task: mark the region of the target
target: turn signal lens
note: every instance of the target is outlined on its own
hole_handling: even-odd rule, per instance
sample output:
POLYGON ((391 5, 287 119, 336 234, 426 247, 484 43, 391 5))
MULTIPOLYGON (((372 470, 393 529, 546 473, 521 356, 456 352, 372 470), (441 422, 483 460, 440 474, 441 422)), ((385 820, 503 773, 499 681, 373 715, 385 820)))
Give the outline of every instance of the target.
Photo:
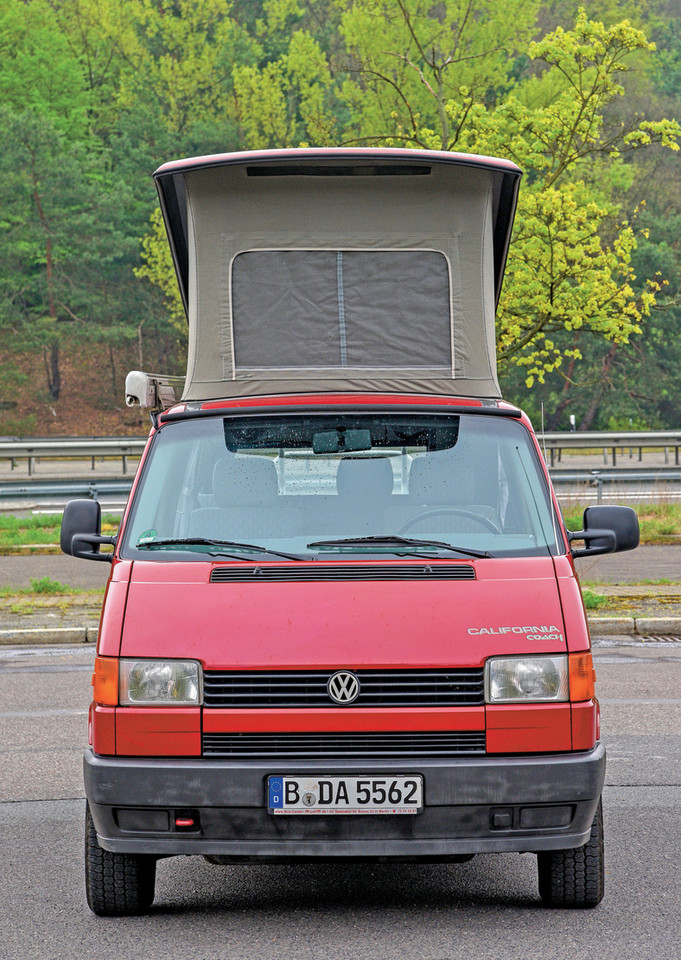
POLYGON ((569 655, 569 692, 571 701, 584 701, 591 700, 595 694, 594 682, 595 676, 591 652, 569 655))
POLYGON ((95 659, 95 667, 92 682, 94 690, 93 698, 96 704, 115 706, 118 704, 118 682, 119 660, 114 658, 97 657, 95 659))

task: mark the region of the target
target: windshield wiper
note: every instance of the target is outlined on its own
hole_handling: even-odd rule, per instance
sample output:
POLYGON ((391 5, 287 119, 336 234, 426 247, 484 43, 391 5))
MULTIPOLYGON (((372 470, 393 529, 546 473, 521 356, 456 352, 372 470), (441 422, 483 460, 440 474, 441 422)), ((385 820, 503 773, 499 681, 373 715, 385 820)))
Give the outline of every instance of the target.
POLYGON ((432 547, 446 549, 461 553, 476 558, 489 558, 493 556, 489 552, 457 546, 443 541, 406 538, 396 535, 389 536, 374 536, 315 541, 307 544, 307 549, 340 546, 358 546, 369 545, 389 547, 393 546, 397 547, 402 546, 408 547, 417 546, 432 547))
MULTIPOLYGON (((137 549, 145 549, 160 546, 191 545, 205 545, 219 547, 223 547, 267 554, 298 561, 306 559, 307 558, 270 549, 262 546, 226 540, 217 540, 201 537, 192 537, 188 538, 171 538, 154 540, 137 544, 137 549)), ((221 552, 210 551, 208 555, 227 555, 221 552)))

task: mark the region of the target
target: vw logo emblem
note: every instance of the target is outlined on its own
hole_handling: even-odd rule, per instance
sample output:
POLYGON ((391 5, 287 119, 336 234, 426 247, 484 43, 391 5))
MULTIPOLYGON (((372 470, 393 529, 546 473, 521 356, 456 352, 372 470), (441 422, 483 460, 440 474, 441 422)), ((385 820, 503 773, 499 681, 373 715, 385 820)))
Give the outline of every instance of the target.
POLYGON ((329 696, 334 702, 345 705, 354 702, 358 697, 360 690, 359 680, 353 673, 345 671, 341 671, 332 675, 329 680, 327 686, 327 691, 329 696))

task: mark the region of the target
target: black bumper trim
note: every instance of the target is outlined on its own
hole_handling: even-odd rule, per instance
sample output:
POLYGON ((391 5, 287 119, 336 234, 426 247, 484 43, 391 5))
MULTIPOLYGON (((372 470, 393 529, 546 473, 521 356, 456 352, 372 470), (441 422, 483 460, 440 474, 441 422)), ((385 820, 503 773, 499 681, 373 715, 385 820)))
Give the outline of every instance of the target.
POLYGON ((436 858, 468 853, 565 849, 586 843, 605 775, 605 749, 600 743, 591 752, 532 756, 505 756, 400 762, 385 760, 293 764, 265 761, 196 759, 100 757, 88 750, 84 757, 85 787, 101 846, 111 851, 159 854, 207 854, 248 858, 343 857, 410 857, 436 858), (302 775, 361 773, 372 775, 422 773, 425 778, 425 809, 421 815, 394 817, 271 817, 265 807, 265 784, 267 775, 280 772, 302 775), (201 826, 198 833, 120 830, 116 816, 116 809, 192 808, 198 811, 201 826), (523 806, 572 804, 574 813, 569 823, 561 826, 523 829, 519 826, 523 806), (492 825, 493 813, 500 808, 510 808, 514 827, 504 830, 492 825))

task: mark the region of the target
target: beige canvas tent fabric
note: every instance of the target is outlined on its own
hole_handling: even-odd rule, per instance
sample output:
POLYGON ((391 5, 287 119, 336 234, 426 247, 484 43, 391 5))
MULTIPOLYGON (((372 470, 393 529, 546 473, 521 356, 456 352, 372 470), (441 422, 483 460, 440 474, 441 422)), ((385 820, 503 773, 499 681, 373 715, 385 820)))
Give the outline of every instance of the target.
POLYGON ((452 155, 409 151, 356 151, 339 156, 319 151, 282 151, 261 161, 246 153, 207 164, 168 165, 186 237, 186 303, 189 325, 189 349, 185 401, 225 397, 326 392, 388 392, 498 397, 495 351, 495 280, 499 271, 499 241, 495 244, 494 229, 499 207, 500 179, 510 168, 452 162, 452 155))

